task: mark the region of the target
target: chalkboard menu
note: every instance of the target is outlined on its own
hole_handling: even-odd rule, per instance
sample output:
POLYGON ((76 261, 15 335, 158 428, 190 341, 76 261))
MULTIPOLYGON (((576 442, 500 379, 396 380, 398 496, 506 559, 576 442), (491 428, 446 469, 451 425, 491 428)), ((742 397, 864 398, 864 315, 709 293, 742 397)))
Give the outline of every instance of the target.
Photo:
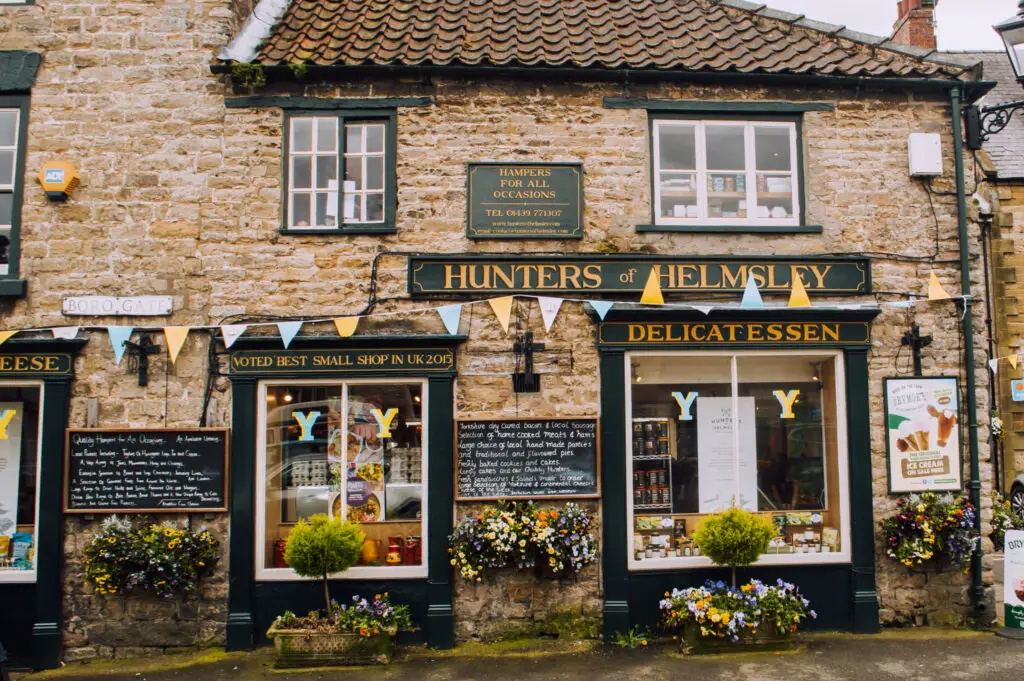
POLYGON ((228 437, 226 429, 68 429, 66 437, 65 480, 65 513, 139 512, 152 513, 194 511, 226 511, 228 437))
POLYGON ((464 420, 457 423, 457 472, 458 496, 459 500, 480 499, 597 497, 599 493, 598 470, 599 464, 598 423, 596 419, 549 420, 539 419, 517 419, 513 420, 464 420))

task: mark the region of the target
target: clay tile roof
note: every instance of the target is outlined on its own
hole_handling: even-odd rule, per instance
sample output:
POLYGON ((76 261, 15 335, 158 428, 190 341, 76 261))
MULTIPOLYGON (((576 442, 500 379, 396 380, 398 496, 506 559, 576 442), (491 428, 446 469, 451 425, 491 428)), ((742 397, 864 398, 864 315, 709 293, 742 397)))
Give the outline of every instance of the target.
POLYGON ((839 76, 972 79, 971 65, 948 59, 938 51, 924 53, 879 37, 870 36, 741 0, 292 0, 280 9, 281 0, 263 0, 279 19, 266 23, 262 42, 250 40, 242 47, 238 39, 222 53, 220 58, 255 62, 270 66, 304 62, 314 65, 535 66, 598 69, 632 69, 778 73, 839 76))

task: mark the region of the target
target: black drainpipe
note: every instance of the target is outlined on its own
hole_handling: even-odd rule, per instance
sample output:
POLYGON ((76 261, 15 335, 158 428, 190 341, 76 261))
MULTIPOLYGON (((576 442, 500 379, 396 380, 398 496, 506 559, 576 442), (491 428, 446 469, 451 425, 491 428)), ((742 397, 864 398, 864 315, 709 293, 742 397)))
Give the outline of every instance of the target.
MULTIPOLYGON (((970 479, 969 486, 971 501, 976 508, 975 527, 977 535, 981 537, 981 493, 974 346, 971 294, 970 265, 965 186, 961 113, 963 93, 963 84, 956 84, 950 91, 953 131, 955 169, 956 177, 961 286, 963 297, 963 323, 967 402, 966 410, 969 426, 970 479)), ((973 554, 971 562, 971 598, 976 609, 984 609, 984 588, 982 584, 982 558, 980 549, 973 554)))

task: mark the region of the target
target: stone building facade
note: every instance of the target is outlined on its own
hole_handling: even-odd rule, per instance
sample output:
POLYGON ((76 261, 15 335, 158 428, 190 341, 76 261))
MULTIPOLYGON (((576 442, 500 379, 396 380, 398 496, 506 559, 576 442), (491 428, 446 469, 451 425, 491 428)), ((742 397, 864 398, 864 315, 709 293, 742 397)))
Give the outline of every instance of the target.
MULTIPOLYGON (((255 11, 276 12, 274 33, 250 70, 218 58, 256 4, 223 0, 157 0, 0 6, 2 49, 39 52, 42 60, 31 86, 25 142, 18 271, 26 292, 0 300, 4 329, 26 329, 0 350, 27 348, 51 335, 43 329, 82 324, 64 426, 121 428, 231 426, 233 468, 252 455, 240 423, 227 352, 219 335, 193 331, 173 366, 163 352, 151 357, 149 386, 138 387, 134 373, 116 364, 104 326, 117 324, 157 330, 164 326, 251 324, 364 315, 349 344, 380 336, 447 337, 434 307, 454 300, 466 303, 496 294, 412 300, 408 286, 409 255, 440 254, 675 257, 797 258, 853 255, 870 259, 870 291, 855 297, 812 293, 813 304, 839 316, 845 303, 879 308, 871 324, 862 399, 871 422, 861 446, 851 431, 851 459, 869 457, 870 479, 848 483, 860 534, 896 508, 888 487, 883 377, 908 374, 908 351, 899 341, 913 321, 934 338, 922 356, 924 375, 959 376, 962 402, 970 366, 976 386, 979 467, 984 535, 992 486, 984 306, 972 304, 974 356, 965 359, 961 308, 952 300, 897 308, 888 304, 922 297, 932 274, 955 296, 961 289, 955 150, 950 91, 974 97, 979 73, 938 53, 921 54, 735 1, 694 0, 664 16, 685 34, 703 23, 755 33, 773 64, 747 77, 723 76, 714 64, 679 67, 694 76, 667 75, 671 54, 637 77, 594 61, 571 73, 541 59, 514 67, 492 56, 444 64, 437 53, 404 69, 373 66, 412 58, 371 53, 357 69, 323 56, 333 50, 287 23, 308 21, 314 2, 263 2, 255 11), (704 103, 710 111, 780 111, 778 104, 826 104, 800 110, 802 174, 808 230, 784 232, 641 231, 636 226, 652 222, 651 108, 608 105, 611 101, 704 103), (415 105, 396 106, 396 212, 394 233, 303 234, 282 228, 287 107, 284 99, 370 101, 420 98, 415 105), (579 162, 584 170, 584 231, 580 240, 472 240, 466 237, 466 163, 476 161, 579 162), (171 295, 174 310, 167 318, 68 318, 61 310, 65 297, 171 295), (911 133, 936 133, 941 141, 943 173, 925 182, 908 176, 906 141, 911 133), (64 203, 49 202, 35 178, 44 163, 57 159, 74 163, 82 183, 64 203), (826 63, 841 50, 847 61, 835 68, 810 63, 816 54, 826 63), (305 67, 289 68, 284 52, 299 54, 305 67)), ((170 520, 209 526, 225 546, 223 561, 198 597, 178 602, 96 595, 82 577, 82 553, 104 516, 61 515, 59 639, 62 659, 107 658, 191 646, 236 644, 241 630, 258 643, 260 618, 234 619, 228 582, 252 580, 252 574, 236 574, 242 524, 237 506, 230 514, 173 514, 170 520)), ((545 348, 535 356, 543 387, 536 393, 514 393, 509 376, 517 367, 512 342, 486 304, 464 307, 452 391, 454 419, 599 417, 610 427, 596 317, 578 302, 566 302, 547 333, 534 298, 517 298, 511 328, 532 331, 545 348)), ((455 639, 487 638, 555 626, 559 618, 589 618, 604 631, 647 616, 610 609, 611 592, 629 581, 623 564, 590 566, 575 583, 506 576, 476 587, 447 576, 455 639)), ((970 574, 913 575, 885 557, 875 529, 858 574, 871 573, 832 624, 853 630, 855 616, 886 625, 961 622, 992 604, 987 537, 976 595, 970 574)), ((606 495, 586 502, 606 534, 623 524, 622 499, 606 495)), ((976 292, 983 286, 977 221, 968 215, 969 279, 976 292)), ((666 293, 667 302, 735 305, 741 293, 666 293)), ((330 322, 304 325, 296 347, 337 338, 330 322)), ((666 8, 653 1, 634 11, 646 21, 666 8)), ((21 661, 47 667, 53 660, 13 649, 21 661)), ((453 504, 456 518, 476 512, 478 501, 453 504)), ((398 53, 393 36, 380 34, 370 41, 398 53)), ((512 10, 500 16, 514 23, 541 20, 512 10)), ((338 14, 368 3, 321 3, 338 14)), ((962 475, 965 493, 972 475, 965 443, 962 475)), ((604 294, 608 301, 640 300, 635 294, 604 294)), ((764 295, 769 304, 787 301, 783 291, 764 295)), ((603 458, 622 460, 623 452, 604 447, 603 458)), ((966 186, 975 186, 973 164, 966 164, 966 186)), ((725 53, 730 64, 754 57, 725 53)), ((852 581, 850 563, 835 568, 852 581)), ((668 571, 682 585, 687 571, 668 571)), ((494 13, 521 3, 500 2, 494 13)), ((602 545, 603 556, 624 551, 602 545)))

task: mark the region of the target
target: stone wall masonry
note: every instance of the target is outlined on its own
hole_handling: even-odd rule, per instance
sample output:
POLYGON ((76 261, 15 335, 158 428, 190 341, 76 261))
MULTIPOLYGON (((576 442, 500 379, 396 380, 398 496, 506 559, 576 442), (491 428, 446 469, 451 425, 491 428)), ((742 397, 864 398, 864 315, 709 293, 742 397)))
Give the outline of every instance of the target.
MULTIPOLYGON (((459 80, 441 78, 362 80, 330 85, 294 83, 271 87, 267 93, 357 97, 430 95, 434 105, 398 111, 398 234, 383 236, 287 236, 281 234, 281 110, 224 108, 231 85, 207 68, 237 21, 227 0, 83 1, 0 8, 0 40, 6 49, 38 49, 45 55, 32 97, 20 268, 30 290, 25 300, 0 304, 6 329, 81 323, 61 316, 61 298, 71 295, 172 295, 175 310, 170 320, 96 318, 90 324, 185 325, 306 315, 325 317, 362 313, 369 299, 371 264, 377 259, 377 312, 423 307, 407 299, 404 252, 534 252, 776 255, 850 253, 873 256, 874 300, 891 301, 922 294, 933 271, 954 296, 960 292, 949 102, 916 94, 677 85, 654 86, 459 80), (836 111, 806 113, 803 130, 808 224, 824 225, 822 235, 712 235, 637 233, 634 225, 650 222, 649 146, 645 111, 603 108, 604 95, 706 100, 805 100, 834 102, 836 111), (472 160, 583 161, 585 173, 585 238, 577 242, 470 242, 465 236, 465 162, 472 160), (906 137, 912 132, 941 133, 946 173, 928 184, 908 177, 906 137), (33 178, 43 162, 59 157, 75 163, 83 184, 66 204, 49 204, 33 178)), ((533 303, 522 305, 516 320, 549 345, 538 357, 545 387, 536 395, 511 393, 511 337, 502 332, 485 304, 464 311, 462 331, 471 337, 459 351, 456 417, 598 415, 600 388, 592 323, 576 303, 568 303, 548 335, 533 303)), ((174 367, 158 356, 152 363, 150 387, 140 389, 124 366, 116 367, 106 335, 94 331, 76 369, 69 426, 84 426, 89 398, 100 400, 99 426, 196 425, 204 409, 208 334, 193 333, 174 367)), ((76 561, 94 523, 69 518, 66 580, 67 656, 113 655, 130 647, 110 631, 156 619, 167 624, 167 643, 222 641, 225 603, 220 582, 212 582, 195 610, 179 604, 126 609, 88 594, 76 561)), ((935 339, 925 353, 925 373, 963 376, 961 335, 955 302, 942 302, 883 312, 874 323, 870 358, 875 520, 893 511, 896 499, 887 495, 881 378, 910 371, 898 340, 912 318, 935 339)), ((502 617, 538 620, 546 603, 598 603, 600 579, 589 572, 567 594, 551 583, 527 597, 515 580, 486 588, 458 585, 456 607, 459 638, 487 637, 486 620, 502 617)), ((882 616, 886 623, 959 620, 968 615, 967 576, 913 577, 880 556, 877 560, 882 616)), ((991 490, 983 305, 974 306, 983 496, 991 490)), ((439 319, 431 313, 363 320, 359 333, 443 332, 439 319)), ((974 296, 983 289, 977 226, 970 225, 974 296)), ((220 424, 227 422, 231 399, 226 379, 218 378, 214 390, 220 424)), ((326 326, 306 328, 305 332, 330 333, 326 326)), ((736 295, 699 298, 736 301, 736 295)))

